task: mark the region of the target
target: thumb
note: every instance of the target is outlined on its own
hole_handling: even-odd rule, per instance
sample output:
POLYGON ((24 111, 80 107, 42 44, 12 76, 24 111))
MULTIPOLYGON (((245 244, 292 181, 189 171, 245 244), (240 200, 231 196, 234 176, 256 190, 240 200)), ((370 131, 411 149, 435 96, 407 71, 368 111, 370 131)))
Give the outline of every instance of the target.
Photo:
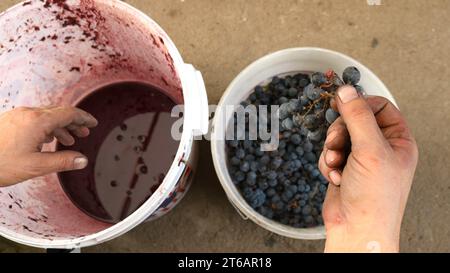
POLYGON ((383 145, 385 140, 370 106, 363 97, 360 96, 354 87, 350 86, 342 86, 337 92, 337 97, 336 101, 337 107, 344 121, 349 132, 352 144, 352 150, 362 148, 366 149, 371 148, 376 149, 379 145, 383 145))
POLYGON ((73 151, 62 151, 58 152, 50 152, 34 153, 21 160, 21 164, 24 168, 24 171, 30 176, 29 178, 41 176, 46 175, 52 173, 68 171, 73 170, 80 170, 85 168, 88 164, 88 160, 83 154, 73 151))

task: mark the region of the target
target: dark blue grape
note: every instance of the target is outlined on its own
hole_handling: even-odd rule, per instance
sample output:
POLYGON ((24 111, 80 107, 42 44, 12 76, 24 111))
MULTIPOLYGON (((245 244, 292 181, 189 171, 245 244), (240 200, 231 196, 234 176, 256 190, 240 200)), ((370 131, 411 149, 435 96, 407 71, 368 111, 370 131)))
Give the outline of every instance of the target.
POLYGON ((312 210, 311 206, 307 205, 305 205, 302 209, 302 214, 306 216, 310 215, 312 210))
POLYGON ((314 147, 314 145, 310 142, 308 141, 304 143, 303 148, 304 152, 309 153, 307 152, 312 152, 314 147))
POLYGON ((241 182, 245 180, 245 174, 243 172, 239 171, 235 173, 234 174, 234 178, 237 182, 241 182))
POLYGON ((300 206, 298 206, 293 209, 293 213, 297 214, 301 213, 301 209, 302 210, 300 206))
POLYGON ((266 191, 266 195, 267 197, 271 197, 275 195, 276 193, 275 189, 271 188, 268 188, 266 191))
POLYGON ((244 198, 248 200, 253 194, 253 190, 249 187, 244 187, 243 192, 243 194, 244 198))
POLYGON ((300 106, 300 103, 298 99, 291 99, 288 104, 288 109, 290 113, 292 113, 298 110, 300 106))
POLYGON ((251 207, 253 208, 257 208, 263 205, 266 200, 266 196, 264 192, 260 189, 256 189, 252 195, 249 199, 251 207))
POLYGON ((307 153, 304 156, 307 161, 311 163, 313 163, 317 162, 317 158, 315 154, 311 152, 307 153))
POLYGON ((268 183, 270 187, 274 187, 277 186, 278 182, 276 179, 271 179, 273 180, 269 180, 268 183))
POLYGON ((289 185, 288 189, 292 192, 295 193, 298 191, 298 187, 295 185, 289 185))
POLYGON ((229 146, 235 148, 237 148, 239 144, 239 141, 237 140, 232 140, 228 142, 229 146))
POLYGON ((306 115, 303 120, 303 125, 304 127, 309 129, 316 128, 318 125, 318 120, 316 116, 317 115, 311 114, 307 115, 306 115))
POLYGON ((246 155, 245 150, 240 148, 241 149, 237 149, 235 153, 235 156, 240 159, 243 159, 245 156, 246 155))
POLYGON ((306 184, 305 187, 305 191, 303 192, 308 193, 312 190, 311 189, 310 185, 306 184))
POLYGON ((241 171, 246 173, 247 172, 250 170, 250 164, 246 161, 245 161, 240 165, 240 169, 241 171))
POLYGON ((297 79, 298 83, 298 86, 302 88, 306 87, 310 82, 310 79, 309 75, 300 73, 300 74, 295 75, 294 78, 297 79))
POLYGON ((269 164, 271 160, 270 156, 266 155, 264 155, 259 159, 259 163, 262 165, 266 165, 269 164))
POLYGON ((249 186, 254 186, 256 183, 257 178, 257 174, 255 172, 251 171, 247 173, 247 177, 246 182, 249 186))
POLYGON ((258 85, 259 86, 256 86, 254 90, 256 91, 254 92, 257 97, 260 98, 261 98, 261 97, 264 93, 263 87, 258 85))
POLYGON ((238 166, 240 165, 241 161, 240 159, 236 157, 232 157, 230 160, 231 165, 238 166))
POLYGON ((278 148, 280 150, 285 148, 287 144, 285 140, 280 140, 278 148))
POLYGON ((278 110, 278 116, 280 120, 282 120, 286 119, 289 115, 289 103, 287 102, 282 104, 281 104, 278 110))
POLYGON ((304 107, 310 104, 311 101, 310 101, 308 97, 305 96, 307 95, 303 95, 299 97, 300 104, 303 108, 304 107))
POLYGON ((258 171, 259 167, 259 166, 258 162, 254 161, 253 161, 251 162, 250 163, 250 170, 255 172, 258 171))
POLYGON ((282 125, 281 123, 283 129, 288 130, 292 130, 294 126, 293 120, 290 118, 286 118, 282 121, 282 125))
POLYGON ((288 95, 291 97, 297 97, 298 93, 298 90, 295 88, 290 88, 288 91, 288 95))
POLYGON ((272 85, 276 85, 280 83, 281 81, 281 80, 278 76, 274 76, 276 77, 273 77, 271 83, 272 85))
POLYGON ((302 184, 298 186, 298 190, 300 193, 304 193, 306 189, 306 185, 302 184))
POLYGON ((262 190, 264 191, 268 189, 269 187, 269 182, 268 184, 267 180, 263 180, 258 182, 258 187, 262 190))
POLYGON ((304 151, 303 147, 299 146, 296 148, 296 151, 297 155, 301 157, 302 155, 303 157, 304 151))
POLYGON ((292 152, 289 154, 289 160, 297 160, 298 156, 296 153, 292 152))
POLYGON ((277 172, 273 171, 269 171, 271 172, 268 172, 267 177, 269 180, 272 180, 277 178, 277 172))
POLYGON ((278 100, 279 104, 281 105, 289 102, 289 99, 285 97, 280 97, 278 100))
POLYGON ((278 169, 281 165, 283 162, 283 160, 279 157, 277 157, 273 159, 270 163, 270 167, 273 169, 278 169))
POLYGON ((264 151, 261 150, 261 148, 256 148, 254 154, 259 157, 262 157, 264 155, 264 151))
POLYGON ((311 216, 309 215, 305 217, 305 222, 308 224, 312 225, 314 222, 314 218, 311 216))
POLYGON ((290 138, 290 139, 293 144, 298 145, 302 142, 301 136, 298 134, 293 134, 290 138))
POLYGON ((330 108, 326 111, 325 115, 326 119, 329 124, 331 124, 339 117, 339 113, 338 113, 331 108, 330 108))
POLYGON ((277 194, 276 193, 273 197, 272 195, 271 202, 275 203, 280 201, 281 199, 279 195, 277 194))
POLYGON ((311 176, 314 178, 316 178, 320 176, 321 174, 319 170, 318 169, 314 169, 311 173, 311 176))
POLYGON ((361 78, 361 74, 359 70, 355 67, 348 67, 344 70, 343 75, 343 79, 344 83, 354 85, 358 84, 361 78))
POLYGON ((253 143, 253 141, 247 139, 242 142, 243 144, 243 148, 247 150, 252 147, 253 143))
POLYGON ((315 72, 317 73, 313 73, 311 77, 312 79, 312 83, 317 87, 319 87, 327 83, 327 78, 325 74, 320 72, 315 72))
POLYGON ((255 160, 255 156, 251 154, 247 154, 244 158, 244 160, 248 161, 251 162, 249 161, 254 161, 255 160))
POLYGON ((321 90, 321 89, 314 86, 314 84, 311 84, 307 86, 304 91, 304 94, 309 100, 314 101, 320 98, 321 90))
POLYGON ((293 197, 295 193, 288 189, 286 189, 282 194, 281 199, 286 202, 288 202, 292 197, 293 199, 293 197))
POLYGON ((317 142, 321 141, 323 138, 324 133, 325 135, 325 131, 322 129, 320 128, 314 131, 310 131, 307 136, 307 137, 310 141, 317 142))
POLYGON ((356 85, 354 86, 358 93, 363 96, 366 96, 367 94, 363 87, 359 85, 356 85))

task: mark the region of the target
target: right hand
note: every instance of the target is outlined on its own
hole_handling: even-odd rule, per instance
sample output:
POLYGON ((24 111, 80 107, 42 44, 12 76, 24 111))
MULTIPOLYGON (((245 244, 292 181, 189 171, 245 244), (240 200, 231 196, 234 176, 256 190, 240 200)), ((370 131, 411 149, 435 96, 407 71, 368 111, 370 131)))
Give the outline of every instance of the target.
POLYGON ((364 98, 358 95, 355 89, 349 86, 344 86, 339 89, 335 100, 341 116, 330 126, 322 155, 319 162, 319 166, 322 173, 330 182, 323 209, 324 220, 327 232, 326 252, 397 252, 399 248, 400 229, 403 216, 418 160, 418 149, 415 141, 400 111, 390 102, 386 99, 381 97, 372 97, 364 98))

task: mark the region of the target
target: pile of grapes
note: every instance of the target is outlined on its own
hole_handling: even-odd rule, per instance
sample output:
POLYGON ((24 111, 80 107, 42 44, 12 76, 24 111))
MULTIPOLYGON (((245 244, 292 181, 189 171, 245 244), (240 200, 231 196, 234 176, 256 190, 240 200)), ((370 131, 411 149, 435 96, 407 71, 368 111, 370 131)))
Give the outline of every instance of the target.
MULTIPOLYGON (((301 228, 323 225, 322 213, 322 206, 327 189, 327 182, 318 169, 318 161, 322 151, 328 127, 338 118, 339 114, 330 107, 330 102, 339 87, 345 84, 353 85, 360 92, 364 92, 362 88, 357 85, 361 76, 359 70, 354 67, 349 67, 344 71, 342 80, 332 69, 325 73, 318 72, 306 74, 300 73, 292 76, 274 77, 266 86, 256 86, 248 99, 242 102, 241 106, 255 105, 259 111, 258 105, 268 105, 268 114, 270 115, 270 105, 280 105, 276 114, 279 119, 279 147, 272 151, 261 151, 261 145, 268 142, 260 139, 250 140, 248 128, 249 118, 245 118, 245 140, 226 140, 229 173, 234 182, 249 205, 262 215, 286 225, 301 228)), ((234 115, 233 129, 238 129, 238 115, 234 115)), ((268 128, 272 127, 268 118, 268 128)))

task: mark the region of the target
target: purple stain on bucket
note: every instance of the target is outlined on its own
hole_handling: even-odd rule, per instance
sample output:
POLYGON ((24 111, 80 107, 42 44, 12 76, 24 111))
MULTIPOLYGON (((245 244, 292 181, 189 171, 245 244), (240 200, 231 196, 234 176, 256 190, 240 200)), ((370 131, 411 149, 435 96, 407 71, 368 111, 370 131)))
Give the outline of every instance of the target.
POLYGON ((151 177, 166 175, 173 161, 172 155, 176 153, 179 143, 171 137, 171 128, 176 119, 171 117, 170 113, 175 104, 164 92, 146 84, 126 82, 118 84, 107 86, 96 91, 81 101, 77 106, 95 116, 99 122, 98 127, 92 130, 90 137, 78 139, 74 146, 66 148, 59 144, 58 150, 68 149, 78 151, 82 150, 89 159, 90 163, 86 169, 79 171, 59 173, 61 183, 66 193, 70 198, 82 211, 95 218, 104 222, 115 223, 121 221, 132 213, 152 195, 155 185, 159 185, 161 181, 154 181, 151 177))

